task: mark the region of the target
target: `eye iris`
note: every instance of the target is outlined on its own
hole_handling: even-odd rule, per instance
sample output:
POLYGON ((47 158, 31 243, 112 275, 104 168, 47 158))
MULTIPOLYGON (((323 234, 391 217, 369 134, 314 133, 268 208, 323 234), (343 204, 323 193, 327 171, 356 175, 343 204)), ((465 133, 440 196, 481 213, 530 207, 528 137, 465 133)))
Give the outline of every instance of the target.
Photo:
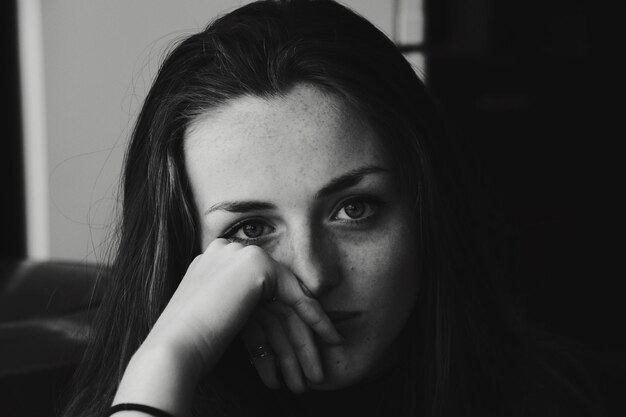
POLYGON ((262 234, 263 230, 263 226, 257 223, 248 223, 242 227, 242 230, 245 235, 250 238, 254 238, 258 237, 262 234))
POLYGON ((356 202, 352 202, 352 203, 347 204, 344 208, 345 213, 351 218, 357 218, 362 217, 365 211, 365 205, 361 203, 356 202))

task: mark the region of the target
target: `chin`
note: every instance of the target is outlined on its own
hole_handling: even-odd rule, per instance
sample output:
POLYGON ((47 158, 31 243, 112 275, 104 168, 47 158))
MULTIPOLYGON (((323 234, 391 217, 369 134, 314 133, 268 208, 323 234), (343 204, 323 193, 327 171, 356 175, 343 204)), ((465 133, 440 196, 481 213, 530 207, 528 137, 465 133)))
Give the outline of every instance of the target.
POLYGON ((372 351, 367 352, 359 351, 358 347, 340 346, 325 347, 321 352, 325 376, 325 381, 320 384, 309 383, 308 388, 315 390, 339 390, 356 384, 378 371, 380 367, 380 361, 372 351))

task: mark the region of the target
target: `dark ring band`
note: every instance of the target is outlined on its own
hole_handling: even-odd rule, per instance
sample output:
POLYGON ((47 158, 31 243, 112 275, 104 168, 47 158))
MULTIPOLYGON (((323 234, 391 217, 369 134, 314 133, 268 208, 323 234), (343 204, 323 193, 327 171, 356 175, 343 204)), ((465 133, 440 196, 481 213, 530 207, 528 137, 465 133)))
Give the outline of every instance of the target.
POLYGON ((157 408, 141 404, 131 403, 121 403, 113 406, 109 409, 107 416, 110 416, 120 411, 139 411, 152 416, 157 417, 173 417, 171 414, 157 408))

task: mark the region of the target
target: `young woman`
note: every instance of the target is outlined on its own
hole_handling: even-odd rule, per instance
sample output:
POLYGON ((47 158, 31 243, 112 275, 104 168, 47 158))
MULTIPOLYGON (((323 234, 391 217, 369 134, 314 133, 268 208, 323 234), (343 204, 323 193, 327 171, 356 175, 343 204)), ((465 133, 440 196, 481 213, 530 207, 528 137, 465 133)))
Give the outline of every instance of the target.
POLYGON ((458 179, 455 143, 446 135, 424 87, 392 42, 367 21, 333 1, 265 1, 249 4, 216 20, 205 30, 182 41, 166 58, 146 99, 131 140, 125 163, 123 205, 117 254, 110 272, 110 289, 99 311, 94 337, 78 376, 77 392, 67 409, 67 416, 224 415, 370 415, 419 416, 591 414, 595 408, 561 356, 530 341, 497 289, 497 279, 479 242, 458 179))

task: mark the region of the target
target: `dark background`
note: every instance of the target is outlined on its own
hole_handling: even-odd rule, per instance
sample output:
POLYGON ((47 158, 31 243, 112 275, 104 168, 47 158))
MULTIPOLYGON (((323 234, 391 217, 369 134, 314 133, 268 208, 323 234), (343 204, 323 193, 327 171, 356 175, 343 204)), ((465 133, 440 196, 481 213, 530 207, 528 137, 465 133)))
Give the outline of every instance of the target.
POLYGON ((426 44, 428 84, 453 131, 460 140, 474 166, 474 182, 478 196, 488 202, 485 209, 499 231, 514 296, 532 323, 554 334, 576 342, 588 349, 605 374, 599 385, 607 395, 610 415, 623 415, 625 409, 621 402, 626 384, 626 305, 623 288, 624 272, 623 182, 622 178, 624 129, 620 119, 624 111, 621 74, 616 63, 624 48, 611 17, 614 12, 599 2, 575 0, 473 0, 426 0, 426 44))
POLYGON ((500 221, 512 250, 514 288, 530 317, 548 329, 576 338, 603 349, 622 349, 626 347, 624 318, 626 312, 621 283, 625 276, 622 264, 623 230, 619 200, 624 188, 617 172, 624 127, 617 122, 624 105, 618 93, 618 79, 610 58, 623 48, 617 39, 603 30, 599 4, 577 0, 569 1, 434 0, 427 2, 427 29, 428 83, 439 105, 477 167, 479 184, 500 221))

